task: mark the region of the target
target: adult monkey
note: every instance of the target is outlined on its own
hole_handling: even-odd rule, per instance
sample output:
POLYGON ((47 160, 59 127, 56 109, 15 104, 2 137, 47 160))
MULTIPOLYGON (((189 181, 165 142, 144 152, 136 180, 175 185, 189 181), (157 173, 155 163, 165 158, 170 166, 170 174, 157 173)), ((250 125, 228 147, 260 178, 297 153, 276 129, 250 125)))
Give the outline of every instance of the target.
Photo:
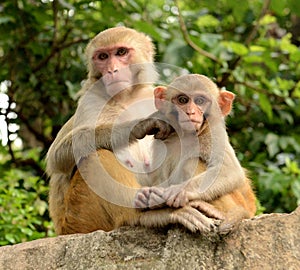
MULTIPOLYGON (((155 81, 155 71, 152 64, 153 60, 154 50, 151 40, 143 34, 131 29, 123 27, 117 27, 100 32, 87 46, 88 67, 89 71, 88 78, 81 91, 83 94, 79 102, 76 113, 63 127, 48 151, 47 158, 47 172, 50 177, 49 210, 57 233, 62 234, 93 231, 98 229, 109 230, 125 224, 140 224, 148 226, 161 225, 179 222, 191 230, 207 230, 214 226, 214 222, 203 215, 192 206, 187 206, 181 209, 164 209, 155 211, 143 212, 125 206, 132 205, 135 192, 134 188, 140 188, 133 174, 120 165, 114 154, 106 150, 100 150, 106 148, 111 149, 111 143, 110 132, 115 119, 139 100, 144 99, 153 100, 152 86, 148 83, 155 81), (94 193, 90 187, 93 187, 93 178, 89 174, 93 174, 98 167, 95 163, 99 160, 91 152, 98 150, 101 163, 103 167, 98 174, 103 195, 106 199, 112 197, 119 201, 120 206, 112 204, 94 193), (86 170, 89 187, 77 171, 72 178, 74 167, 80 160, 81 174, 86 170), (116 190, 113 178, 130 188, 123 192, 116 190), (108 126, 108 132, 102 134, 100 128, 108 126)), ((135 115, 125 114, 125 120, 134 120, 136 116, 145 117, 156 109, 147 102, 147 106, 135 106, 135 115), (138 113, 136 108, 143 107, 138 113)), ((130 165, 135 162, 135 157, 126 157, 126 162, 130 165)), ((146 156, 142 154, 143 165, 148 165, 146 156)), ((221 217, 217 211, 210 216, 221 217)), ((133 152, 134 153, 141 148, 137 147, 133 152)))
MULTIPOLYGON (((142 137, 146 134, 154 134, 157 125, 160 130, 156 137, 164 140, 167 151, 161 166, 147 175, 148 181, 152 187, 144 187, 138 192, 135 203, 135 207, 146 208, 151 208, 166 204, 171 207, 181 207, 196 199, 200 199, 209 202, 224 214, 225 221, 221 224, 220 230, 226 230, 242 219, 254 216, 256 208, 255 203, 255 197, 249 181, 244 172, 238 184, 235 178, 239 179, 243 170, 238 161, 227 136, 224 119, 231 111, 234 94, 224 90, 220 91, 210 79, 203 75, 189 74, 177 78, 167 87, 157 87, 154 91, 156 106, 159 112, 138 124, 134 130, 136 137, 142 137), (160 114, 177 130, 177 134, 170 131, 168 123, 163 129, 161 122, 157 123, 160 114), (203 162, 207 165, 207 169, 203 172, 203 162), (182 149, 186 152, 182 155, 182 149), (198 169, 192 169, 197 165, 198 169), (193 141, 197 137, 197 142, 193 141)), ((153 145, 153 163, 160 162, 160 158, 162 146, 159 140, 154 140, 153 145)))
MULTIPOLYGON (((153 65, 154 47, 149 37, 132 29, 124 27, 111 28, 99 33, 87 46, 86 51, 89 72, 88 77, 81 90, 81 96, 76 113, 62 128, 50 148, 47 155, 47 171, 50 176, 57 173, 62 174, 69 180, 75 165, 72 143, 72 133, 84 129, 88 126, 95 125, 95 121, 99 118, 99 113, 104 110, 104 106, 113 107, 117 110, 112 110, 112 115, 102 115, 102 119, 99 119, 97 125, 101 125, 107 123, 113 123, 115 118, 138 100, 145 99, 152 99, 153 88, 149 82, 155 81, 156 77, 155 69, 153 65)), ((149 105, 138 113, 149 115, 155 108, 149 105)), ((137 116, 126 115, 128 121, 137 116)), ((88 142, 82 141, 83 145, 88 142)), ((76 147, 82 148, 79 144, 76 147)))

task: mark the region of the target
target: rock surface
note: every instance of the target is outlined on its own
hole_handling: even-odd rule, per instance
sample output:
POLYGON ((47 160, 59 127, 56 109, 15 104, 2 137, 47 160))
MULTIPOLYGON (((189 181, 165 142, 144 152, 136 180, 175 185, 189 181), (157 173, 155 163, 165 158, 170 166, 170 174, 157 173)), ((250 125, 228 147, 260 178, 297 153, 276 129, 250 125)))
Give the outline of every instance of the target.
POLYGON ((161 229, 149 229, 138 227, 124 227, 109 233, 98 231, 88 234, 82 234, 54 237, 0 248, 0 269, 10 270, 29 269, 70 269, 74 270, 83 269, 187 269, 284 269, 295 270, 300 269, 300 206, 292 214, 275 214, 263 215, 250 220, 246 220, 241 223, 235 232, 225 236, 215 234, 207 235, 193 234, 186 231, 182 228, 173 226, 161 229))

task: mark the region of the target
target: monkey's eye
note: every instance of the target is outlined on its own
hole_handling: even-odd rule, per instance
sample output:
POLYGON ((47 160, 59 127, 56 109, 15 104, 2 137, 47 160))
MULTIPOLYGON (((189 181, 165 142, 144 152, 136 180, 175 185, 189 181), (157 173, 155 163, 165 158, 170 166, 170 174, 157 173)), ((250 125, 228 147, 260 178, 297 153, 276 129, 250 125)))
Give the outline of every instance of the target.
POLYGON ((122 48, 118 48, 117 53, 116 51, 116 55, 121 56, 123 56, 127 54, 128 53, 128 49, 124 47, 120 47, 122 48))
POLYGON ((185 95, 181 95, 177 96, 177 102, 180 104, 187 104, 189 101, 189 97, 185 95))
POLYGON ((194 100, 195 104, 200 105, 201 105, 205 104, 206 100, 206 98, 202 96, 198 96, 200 97, 196 97, 194 100))
POLYGON ((99 53, 97 57, 99 60, 104 60, 108 58, 108 54, 106 53, 99 53))

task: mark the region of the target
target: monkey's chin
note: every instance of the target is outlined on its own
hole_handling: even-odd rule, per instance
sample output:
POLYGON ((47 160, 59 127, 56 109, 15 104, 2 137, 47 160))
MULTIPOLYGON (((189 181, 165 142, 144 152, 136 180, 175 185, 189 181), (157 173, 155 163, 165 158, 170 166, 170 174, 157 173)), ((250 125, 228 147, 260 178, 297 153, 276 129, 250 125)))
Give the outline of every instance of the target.
POLYGON ((198 124, 188 121, 183 121, 185 122, 181 122, 180 125, 181 130, 186 134, 190 134, 197 133, 198 128, 198 124))
POLYGON ((106 85, 106 91, 109 96, 113 97, 121 93, 125 90, 131 87, 132 85, 131 81, 115 81, 117 82, 112 82, 106 85))
POLYGON ((196 131, 199 130, 200 126, 201 128, 201 123, 196 121, 192 121, 188 120, 190 121, 180 121, 180 127, 184 130, 192 130, 196 131))

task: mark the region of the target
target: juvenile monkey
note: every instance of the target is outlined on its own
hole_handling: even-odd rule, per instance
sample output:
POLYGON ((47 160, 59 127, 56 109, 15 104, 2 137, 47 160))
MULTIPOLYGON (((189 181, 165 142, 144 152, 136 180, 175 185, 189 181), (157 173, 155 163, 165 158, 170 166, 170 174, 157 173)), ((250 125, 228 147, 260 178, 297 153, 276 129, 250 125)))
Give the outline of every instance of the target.
MULTIPOLYGON (((223 229, 243 218, 252 217, 255 213, 255 197, 248 180, 236 156, 227 136, 224 119, 231 111, 234 94, 225 90, 219 91, 216 85, 208 78, 202 75, 192 74, 182 76, 176 79, 167 87, 157 87, 154 91, 156 106, 160 113, 155 113, 152 117, 141 122, 134 129, 136 137, 142 137, 146 134, 152 134, 158 131, 156 138, 162 139, 167 151, 161 151, 162 145, 161 140, 154 140, 153 145, 153 164, 163 161, 160 167, 147 175, 150 187, 143 187, 137 194, 135 206, 142 208, 151 208, 166 204, 171 207, 182 207, 194 200, 202 200, 210 203, 224 214, 225 222, 222 227, 223 229), (198 166, 202 167, 204 162, 208 167, 203 173, 203 168, 199 170, 198 166), (163 127, 161 121, 156 118, 170 122, 163 127), (178 133, 172 132, 169 125, 173 126, 178 133), (165 160, 159 158, 162 152, 165 160)), ((198 201, 198 209, 200 205, 198 201)))

